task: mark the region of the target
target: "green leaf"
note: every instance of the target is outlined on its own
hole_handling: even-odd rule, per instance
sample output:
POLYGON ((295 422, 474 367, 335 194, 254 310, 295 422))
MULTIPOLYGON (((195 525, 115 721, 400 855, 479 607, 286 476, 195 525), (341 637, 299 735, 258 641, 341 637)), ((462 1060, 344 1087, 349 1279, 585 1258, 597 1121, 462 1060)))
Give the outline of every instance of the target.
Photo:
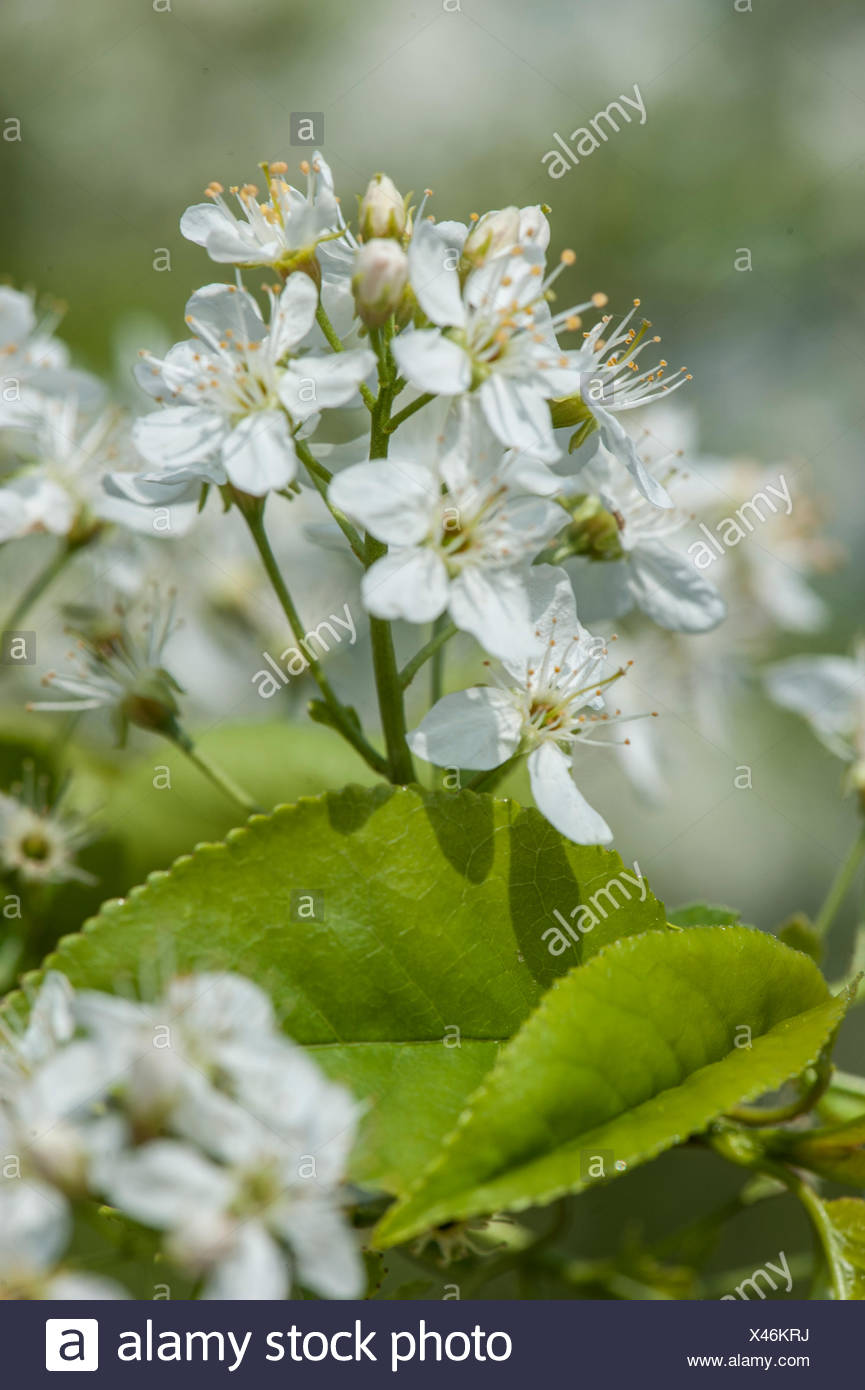
MULTIPOLYGON (((127 877, 122 889, 142 881, 153 869, 168 868, 176 857, 192 850, 201 841, 223 839, 243 815, 235 804, 215 788, 173 745, 152 739, 147 755, 126 768, 104 800, 101 821, 123 837, 127 852, 127 877)), ((222 725, 195 740, 199 749, 237 780, 264 809, 343 785, 350 777, 362 781, 372 778, 361 761, 328 730, 281 721, 269 723, 222 725)))
POLYGON ((430 1226, 498 1210, 518 1210, 553 1199, 629 1169, 696 1133, 737 1104, 773 1090, 814 1062, 842 1016, 847 999, 832 997, 814 963, 769 937, 744 927, 709 927, 699 932, 651 933, 616 942, 552 988, 476 1092, 434 1162, 376 1229, 378 1245, 400 1243, 430 1226), (751 1046, 736 1046, 745 1037, 751 1046))
POLYGON ((820 1202, 825 1219, 821 1226, 821 1234, 831 1270, 833 1290, 837 1299, 853 1301, 865 1300, 865 1203, 862 1199, 849 1197, 820 1202))
POLYGON ((739 924, 741 914, 734 909, 719 905, 695 902, 678 908, 668 913, 668 920, 671 925, 683 928, 695 926, 735 925, 739 924))
POLYGON ((619 856, 597 847, 580 847, 563 840, 537 812, 468 792, 431 794, 379 784, 371 789, 357 787, 281 809, 231 833, 226 844, 201 847, 121 902, 108 903, 80 935, 66 938, 48 963, 81 987, 152 992, 175 970, 230 969, 251 977, 270 991, 288 1033, 313 1050, 321 1065, 369 1104, 354 1162, 355 1179, 397 1193, 424 1167, 497 1056, 498 1048, 525 1020, 552 979, 617 937, 664 925, 664 911, 638 874, 627 879, 619 856), (591 928, 574 940, 558 925, 554 912, 591 928), (551 930, 569 943, 561 956, 550 953, 551 930))

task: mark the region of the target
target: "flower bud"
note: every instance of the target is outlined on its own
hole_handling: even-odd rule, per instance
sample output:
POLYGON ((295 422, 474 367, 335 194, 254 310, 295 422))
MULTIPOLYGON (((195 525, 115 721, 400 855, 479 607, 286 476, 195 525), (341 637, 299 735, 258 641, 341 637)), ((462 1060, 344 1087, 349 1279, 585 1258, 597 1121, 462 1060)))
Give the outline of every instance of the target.
POLYGON ((463 246, 462 259, 467 268, 477 268, 490 258, 506 251, 518 243, 520 227, 520 212, 516 206, 510 206, 505 209, 484 213, 474 225, 469 233, 463 246))
POLYGON ((371 179, 359 207, 359 230, 364 241, 379 238, 401 238, 406 228, 406 210, 405 201, 388 175, 378 173, 371 179))
POLYGON ((408 259, 401 247, 391 239, 375 238, 363 244, 357 255, 351 284, 358 315, 367 326, 376 327, 381 325, 399 308, 408 281, 408 259))

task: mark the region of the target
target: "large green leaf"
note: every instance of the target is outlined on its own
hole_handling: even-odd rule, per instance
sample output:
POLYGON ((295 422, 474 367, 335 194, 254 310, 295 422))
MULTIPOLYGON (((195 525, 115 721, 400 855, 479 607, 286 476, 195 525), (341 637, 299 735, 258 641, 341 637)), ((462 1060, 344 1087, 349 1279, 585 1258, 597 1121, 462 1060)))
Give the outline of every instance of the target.
POLYGON ((537 812, 473 793, 428 793, 380 785, 370 789, 357 787, 285 808, 231 833, 226 844, 204 846, 121 901, 107 904, 81 935, 66 938, 48 962, 81 987, 150 990, 174 970, 232 969, 257 980, 270 990, 288 1033, 312 1049, 328 1071, 370 1103, 353 1170, 356 1179, 397 1192, 421 1170, 508 1038, 519 1028, 553 978, 619 936, 664 925, 664 911, 645 885, 629 883, 617 854, 564 841, 537 812), (571 916, 582 903, 595 922, 560 954, 550 953, 548 931, 563 932, 554 914, 590 926, 587 916, 571 916))
POLYGON ((843 1014, 845 998, 833 999, 816 967, 806 957, 751 929, 732 926, 665 934, 657 932, 618 941, 555 985, 483 1081, 429 1169, 379 1224, 380 1245, 396 1244, 433 1225, 499 1210, 518 1210, 583 1188, 599 1178, 615 1176, 700 1131, 731 1107, 777 1087, 813 1063, 843 1014))

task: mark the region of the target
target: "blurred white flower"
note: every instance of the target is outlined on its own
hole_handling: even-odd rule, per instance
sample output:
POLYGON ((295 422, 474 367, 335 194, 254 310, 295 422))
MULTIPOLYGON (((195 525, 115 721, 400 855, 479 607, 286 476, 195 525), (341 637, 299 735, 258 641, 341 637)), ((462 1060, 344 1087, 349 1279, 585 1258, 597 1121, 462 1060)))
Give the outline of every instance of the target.
POLYGON ((105 627, 91 624, 89 631, 80 633, 76 651, 69 653, 69 672, 48 672, 41 682, 64 693, 68 698, 30 702, 28 709, 39 712, 82 712, 104 708, 110 713, 119 743, 124 745, 130 723, 174 738, 179 737, 177 694, 182 690, 163 664, 164 650, 177 629, 174 594, 163 600, 155 590, 140 606, 140 622, 133 623, 125 606, 117 605, 114 622, 105 627))
MULTIPOLYGON (((325 355, 295 355, 314 322, 318 293, 308 275, 292 275, 279 295, 270 290, 271 324, 265 325, 255 300, 243 289, 221 284, 206 285, 189 299, 185 317, 196 336, 173 347, 162 362, 145 356, 138 370, 138 382, 161 402, 180 401, 141 418, 133 426, 133 440, 140 453, 157 471, 143 472, 138 481, 187 492, 190 482, 223 484, 227 481, 255 497, 285 487, 295 477, 297 466, 293 432, 298 425, 310 421, 321 409, 346 404, 375 364, 374 355, 366 348, 325 355)), ((114 475, 111 482, 134 501, 142 500, 122 475, 114 475)))
POLYGON ((0 542, 38 532, 46 532, 67 538, 73 545, 88 541, 104 522, 115 521, 140 527, 143 518, 140 509, 106 494, 102 482, 106 472, 130 461, 130 451, 124 422, 119 412, 109 408, 94 419, 81 409, 76 396, 47 397, 30 391, 24 400, 18 419, 17 447, 24 460, 20 468, 0 481, 0 542))
POLYGON ((859 644, 851 657, 825 656, 798 656, 769 666, 764 674, 767 691, 776 703, 805 717, 820 740, 831 752, 849 764, 848 785, 859 792, 865 791, 865 644, 859 644))
POLYGON ((67 1300, 111 1300, 128 1298, 127 1292, 116 1281, 63 1269, 59 1264, 70 1238, 72 1224, 68 1206, 61 1194, 44 1184, 17 1179, 0 1186, 0 1299, 67 1300))
POLYGON ((157 1128, 171 1117, 183 1100, 219 1077, 222 1084, 234 1084, 245 1063, 271 1041, 275 1027, 270 999, 251 982, 234 974, 203 973, 175 978, 160 999, 151 1003, 133 1001, 93 991, 78 991, 74 1001, 76 1022, 112 1056, 116 1065, 116 1088, 139 1130, 157 1128))
POLYGON ((591 462, 583 467, 576 478, 581 493, 572 508, 573 520, 554 559, 561 560, 568 551, 586 557, 572 561, 569 566, 578 594, 587 583, 593 585, 594 608, 608 618, 620 617, 637 607, 660 626, 673 631, 695 633, 708 631, 723 621, 727 608, 717 588, 699 573, 690 557, 673 548, 668 541, 685 527, 689 518, 678 509, 660 509, 649 502, 617 460, 600 447, 591 462))
POLYGON ((58 883, 76 880, 85 883, 95 883, 95 878, 75 864, 75 855, 93 838, 85 820, 62 806, 62 795, 51 802, 47 798, 45 784, 36 777, 32 765, 25 765, 22 782, 7 793, 0 793, 0 872, 16 873, 24 883, 58 883))
POLYGON ((102 390, 94 378, 69 366, 67 348, 52 335, 61 315, 56 310, 50 311, 40 320, 37 316, 32 296, 5 286, 0 286, 0 427, 16 426, 19 422, 29 392, 35 390, 45 395, 77 395, 82 402, 92 405, 98 398, 102 390))
POLYGON ((622 669, 603 677, 608 650, 602 640, 591 636, 579 623, 571 584, 563 569, 540 565, 530 571, 528 590, 535 615, 535 648, 524 661, 503 660, 505 675, 495 687, 477 687, 445 696, 430 711, 408 740, 414 752, 428 761, 443 766, 488 770, 498 768, 517 755, 526 753, 533 796, 539 810, 561 834, 578 843, 608 843, 613 835, 604 818, 588 804, 576 785, 574 759, 579 745, 590 740, 617 719, 604 711, 603 689, 624 674, 622 669))
POLYGON ((290 1293, 293 1267, 299 1282, 326 1298, 356 1298, 363 1288, 363 1271, 355 1238, 341 1215, 338 1191, 343 1162, 354 1136, 359 1110, 348 1092, 326 1080, 307 1056, 285 1039, 273 1040, 251 1068, 252 1097, 244 1087, 242 1105, 211 1087, 188 1094, 173 1117, 173 1128, 186 1142, 161 1138, 113 1162, 105 1176, 109 1199, 134 1218, 169 1233, 167 1252, 182 1265, 209 1274, 202 1298, 283 1299, 290 1293), (265 1119, 253 1113, 249 1102, 279 1101, 265 1119), (333 1144, 339 1161, 327 1153, 333 1144))

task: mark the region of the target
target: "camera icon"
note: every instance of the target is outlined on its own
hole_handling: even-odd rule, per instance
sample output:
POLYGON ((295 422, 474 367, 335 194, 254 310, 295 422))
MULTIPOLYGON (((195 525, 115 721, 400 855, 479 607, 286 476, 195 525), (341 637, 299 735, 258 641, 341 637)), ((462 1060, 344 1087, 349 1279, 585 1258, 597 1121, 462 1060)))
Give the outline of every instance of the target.
POLYGON ((97 1371, 99 1362, 98 1355, 99 1344, 98 1321, 92 1318, 80 1319, 46 1319, 45 1328, 45 1366, 47 1371, 97 1371))

